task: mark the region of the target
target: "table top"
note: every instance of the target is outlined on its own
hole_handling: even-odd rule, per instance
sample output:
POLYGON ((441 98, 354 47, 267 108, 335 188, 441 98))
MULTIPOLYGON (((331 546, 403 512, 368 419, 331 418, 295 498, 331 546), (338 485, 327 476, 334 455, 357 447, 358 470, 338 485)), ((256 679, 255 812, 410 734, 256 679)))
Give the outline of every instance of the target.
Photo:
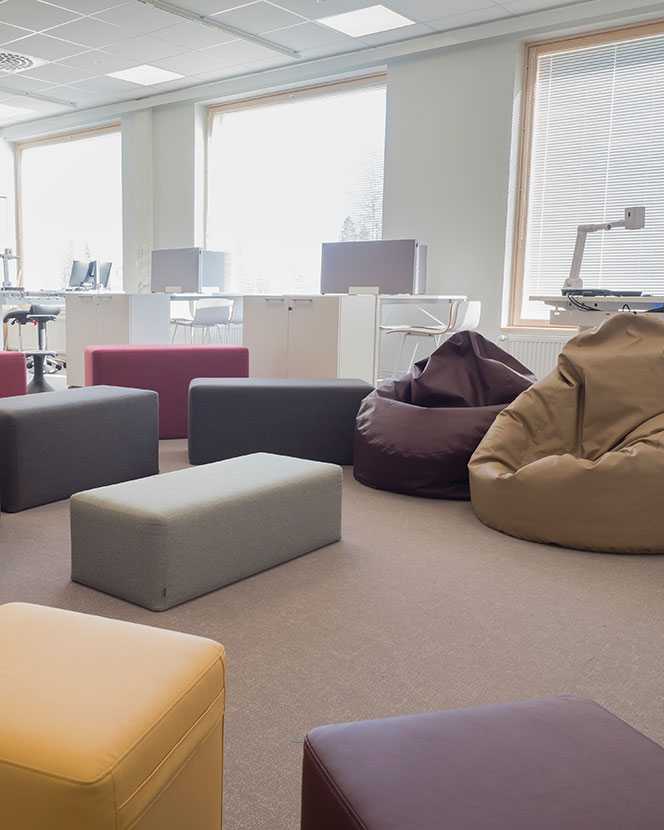
MULTIPOLYGON (((580 294, 574 296, 581 302, 587 305, 601 305, 617 306, 642 304, 655 305, 664 304, 664 295, 649 295, 645 294, 640 296, 615 296, 611 295, 589 296, 584 296, 580 294)), ((552 306, 562 307, 566 307, 571 304, 566 295, 533 295, 528 298, 532 301, 540 301, 552 306)))

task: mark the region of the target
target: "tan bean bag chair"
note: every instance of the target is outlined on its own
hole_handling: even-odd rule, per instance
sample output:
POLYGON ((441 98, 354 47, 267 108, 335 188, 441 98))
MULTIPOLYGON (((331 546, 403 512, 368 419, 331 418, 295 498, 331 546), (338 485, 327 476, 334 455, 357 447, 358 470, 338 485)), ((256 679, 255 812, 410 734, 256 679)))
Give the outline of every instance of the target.
POLYGON ((664 545, 664 322, 658 315, 624 313, 611 318, 599 328, 583 332, 568 343, 560 357, 557 370, 533 386, 499 414, 472 457, 469 465, 472 503, 479 518, 490 527, 523 539, 588 550, 627 553, 663 553, 664 545))

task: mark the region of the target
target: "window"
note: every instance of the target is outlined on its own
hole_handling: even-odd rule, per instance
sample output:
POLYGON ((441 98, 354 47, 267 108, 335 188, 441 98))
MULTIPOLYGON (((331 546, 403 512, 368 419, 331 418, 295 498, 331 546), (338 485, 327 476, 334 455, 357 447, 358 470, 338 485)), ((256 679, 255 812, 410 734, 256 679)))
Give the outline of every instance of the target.
POLYGON ((616 230, 589 236, 581 274, 587 287, 638 289, 662 294, 664 283, 664 24, 645 26, 529 48, 526 114, 512 312, 512 323, 541 325, 549 317, 545 305, 529 300, 530 295, 558 294, 569 272, 578 225, 623 217, 625 206, 646 205, 648 226, 642 231, 616 230))
POLYGON ((23 285, 29 289, 63 289, 68 283, 73 260, 87 260, 109 261, 113 263, 109 288, 122 289, 122 195, 121 134, 118 127, 19 145, 19 187, 20 209, 19 239, 23 285))
POLYGON ((207 248, 226 252, 226 289, 249 293, 319 292, 321 245, 325 241, 381 239, 382 233, 382 211, 386 89, 382 78, 375 82, 340 84, 318 91, 304 91, 212 110, 208 165, 208 197, 207 248))

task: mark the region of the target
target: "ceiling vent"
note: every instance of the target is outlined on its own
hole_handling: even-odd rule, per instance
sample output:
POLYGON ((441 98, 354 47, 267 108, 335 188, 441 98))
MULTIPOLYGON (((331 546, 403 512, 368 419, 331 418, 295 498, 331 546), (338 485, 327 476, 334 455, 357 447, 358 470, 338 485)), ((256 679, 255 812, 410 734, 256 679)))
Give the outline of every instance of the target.
POLYGON ((15 52, 4 51, 0 51, 0 72, 9 73, 16 73, 31 69, 46 63, 46 61, 30 56, 15 52))

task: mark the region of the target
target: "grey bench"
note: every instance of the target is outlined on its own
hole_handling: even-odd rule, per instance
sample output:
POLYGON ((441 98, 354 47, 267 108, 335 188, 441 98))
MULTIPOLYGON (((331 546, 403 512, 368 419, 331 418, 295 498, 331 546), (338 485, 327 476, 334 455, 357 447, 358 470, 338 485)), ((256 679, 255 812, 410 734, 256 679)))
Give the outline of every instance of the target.
POLYGON ((66 498, 78 491, 155 474, 158 470, 158 398, 155 392, 100 386, 96 387, 0 399, 0 500, 3 511, 15 512, 66 498))
POLYGON ((256 452, 266 452, 343 465, 352 465, 355 422, 361 402, 374 388, 361 380, 333 379, 329 380, 253 379, 198 379, 191 382, 189 394, 189 459, 192 464, 203 464, 256 452))
POLYGON ((341 533, 342 470, 337 466, 266 454, 257 454, 77 494, 71 500, 72 580, 156 611, 163 610, 337 541, 341 533))

